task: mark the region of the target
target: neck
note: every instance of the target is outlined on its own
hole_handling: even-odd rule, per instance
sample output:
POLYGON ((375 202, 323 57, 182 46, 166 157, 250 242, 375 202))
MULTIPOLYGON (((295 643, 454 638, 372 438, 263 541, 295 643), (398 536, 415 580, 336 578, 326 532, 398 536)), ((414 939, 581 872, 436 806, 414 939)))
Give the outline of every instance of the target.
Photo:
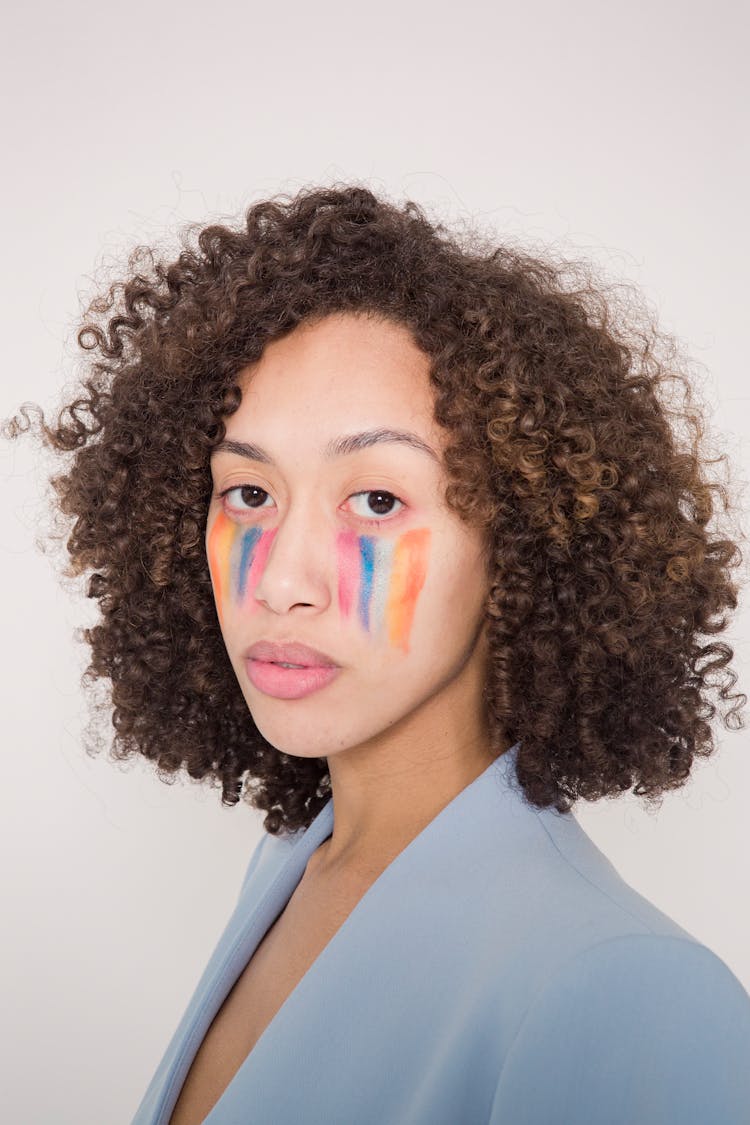
POLYGON ((310 869, 320 875, 367 874, 381 870, 401 852, 452 799, 476 778, 509 746, 506 739, 492 746, 482 698, 483 668, 478 660, 468 662, 462 673, 424 705, 374 741, 328 756, 334 814, 333 834, 311 856, 310 869))

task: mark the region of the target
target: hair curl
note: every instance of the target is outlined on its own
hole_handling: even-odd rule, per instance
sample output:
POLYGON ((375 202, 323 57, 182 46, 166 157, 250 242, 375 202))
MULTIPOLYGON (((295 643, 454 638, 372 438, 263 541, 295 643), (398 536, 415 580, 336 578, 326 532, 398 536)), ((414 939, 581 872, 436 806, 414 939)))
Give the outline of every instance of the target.
POLYGON ((738 595, 729 573, 743 559, 732 538, 709 538, 714 492, 728 505, 727 489, 706 477, 705 424, 695 411, 681 412, 658 394, 670 378, 681 382, 692 402, 674 340, 634 314, 632 301, 618 309, 614 287, 593 282, 592 266, 496 245, 473 230, 461 238, 412 202, 394 204, 362 185, 320 187, 250 205, 241 227, 186 228, 176 260, 165 262, 144 245, 134 249, 128 259, 128 277, 88 304, 76 341, 84 351, 99 354, 88 363, 83 395, 61 408, 51 429, 37 405, 25 403, 2 430, 7 438, 29 430, 28 406, 39 410, 45 445, 72 458, 66 472, 52 478, 57 510, 73 522, 67 542, 69 576, 88 574, 86 594, 99 602, 100 623, 81 632, 93 658, 83 675, 84 686, 103 680, 111 688, 107 712, 115 729, 110 755, 119 761, 138 753, 155 763, 162 781, 184 768, 194 778, 222 788, 222 805, 242 800, 265 812, 264 827, 270 834, 306 828, 331 794, 326 758, 300 759, 276 750, 260 735, 242 695, 218 627, 203 538, 211 488, 209 453, 225 434, 224 420, 239 406, 238 372, 299 323, 342 310, 385 316, 407 327, 430 358, 436 420, 450 432, 445 501, 463 519, 486 530, 493 576, 487 606, 491 640, 485 694, 492 732, 518 743, 517 778, 528 800, 566 812, 577 799, 601 799, 631 789, 652 804, 687 780, 695 756, 715 751, 709 723, 717 708, 705 698, 712 685, 722 700, 740 700, 722 719, 740 718, 747 696, 729 694, 738 677, 728 667, 734 651, 725 643, 701 643, 700 636, 720 634, 738 595), (691 443, 680 441, 682 424, 694 431, 691 443))

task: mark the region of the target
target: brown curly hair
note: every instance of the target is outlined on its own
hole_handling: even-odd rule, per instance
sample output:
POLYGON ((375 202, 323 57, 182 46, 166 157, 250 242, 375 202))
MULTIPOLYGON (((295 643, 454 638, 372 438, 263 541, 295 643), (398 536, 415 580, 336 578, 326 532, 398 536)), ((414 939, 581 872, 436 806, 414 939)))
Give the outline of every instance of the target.
POLYGON ((679 347, 633 299, 632 287, 597 284, 592 266, 491 242, 477 231, 451 232, 412 201, 400 205, 351 182, 286 194, 250 205, 239 230, 219 223, 184 228, 180 254, 167 263, 140 245, 128 257, 128 276, 91 301, 76 336, 81 349, 95 354, 81 379, 86 393, 62 407, 51 429, 38 406, 26 402, 2 430, 11 439, 30 427, 27 406, 39 410, 45 446, 73 459, 53 480, 56 514, 70 519, 67 577, 87 574, 86 594, 100 603, 101 623, 79 632, 92 651, 83 686, 107 685, 107 704, 93 713, 111 715, 113 760, 143 754, 166 782, 179 771, 221 787, 224 806, 243 800, 266 813, 263 826, 272 835, 306 828, 331 795, 327 759, 286 756, 263 739, 247 709, 219 630, 203 538, 211 487, 209 457, 241 399, 237 373, 260 357, 267 342, 334 311, 364 311, 404 324, 430 359, 436 421, 450 432, 445 500, 460 518, 486 530, 494 574, 487 603, 490 647, 485 694, 491 729, 518 746, 516 776, 528 802, 568 812, 576 799, 596 800, 631 789, 652 804, 687 780, 694 757, 713 753, 708 688, 718 686, 721 700, 739 700, 723 719, 741 729, 745 694, 732 694, 731 647, 699 638, 721 633, 739 592, 729 573, 743 558, 734 538, 712 538, 713 492, 730 508, 726 487, 708 479, 704 451, 705 421, 694 411, 679 411, 659 391, 673 378, 692 396, 679 347))

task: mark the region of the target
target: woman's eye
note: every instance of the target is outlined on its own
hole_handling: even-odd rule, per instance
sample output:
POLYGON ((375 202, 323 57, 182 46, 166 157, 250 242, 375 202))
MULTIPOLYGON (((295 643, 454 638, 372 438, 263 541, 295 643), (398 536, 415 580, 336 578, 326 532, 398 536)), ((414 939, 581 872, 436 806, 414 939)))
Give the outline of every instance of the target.
POLYGON ((242 507, 243 503, 249 504, 250 509, 262 508, 264 499, 270 499, 269 494, 259 486, 253 485, 240 485, 225 489, 219 495, 222 501, 227 501, 227 506, 235 510, 241 511, 248 510, 242 507), (239 501, 228 501, 234 492, 239 494, 239 501))
POLYGON ((354 512, 363 518, 368 519, 372 522, 384 522, 384 519, 372 519, 373 516, 387 517, 393 514, 393 507, 394 503, 403 507, 403 502, 393 494, 387 491, 378 489, 374 490, 367 490, 353 494, 351 498, 353 502, 360 501, 360 510, 354 512))

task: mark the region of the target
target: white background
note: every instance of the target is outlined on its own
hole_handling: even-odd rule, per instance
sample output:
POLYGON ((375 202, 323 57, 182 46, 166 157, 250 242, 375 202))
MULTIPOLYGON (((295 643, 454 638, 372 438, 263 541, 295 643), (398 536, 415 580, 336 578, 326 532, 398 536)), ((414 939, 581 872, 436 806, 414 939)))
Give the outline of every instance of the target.
MULTIPOLYGON (((694 358, 702 385, 697 388, 739 478, 746 477, 748 454, 747 328, 748 192, 746 18, 742 5, 719 3, 458 5, 324 3, 314 5, 18 4, 4 20, 2 56, 3 242, 1 415, 8 416, 26 399, 52 410, 76 375, 75 327, 79 308, 138 241, 172 245, 183 222, 235 220, 250 203, 278 192, 351 178, 419 202, 445 217, 597 262, 608 279, 633 282, 694 358)), ((91 605, 61 588, 53 561, 34 546, 45 525, 44 465, 31 441, 0 444, 4 784, 2 790, 2 1120, 27 1125, 116 1125, 129 1122, 234 904, 247 861, 261 832, 260 815, 244 805, 222 810, 218 792, 185 780, 167 787, 141 762, 119 767, 80 748, 87 703, 79 683, 86 655, 72 631, 94 620, 91 605)), ((748 734, 717 730, 720 751, 656 814, 647 814, 632 796, 575 809, 579 820, 628 881, 721 956, 750 990, 750 918, 747 865, 748 734)), ((739 688, 748 687, 748 616, 744 602, 725 640, 735 646, 739 688)))

